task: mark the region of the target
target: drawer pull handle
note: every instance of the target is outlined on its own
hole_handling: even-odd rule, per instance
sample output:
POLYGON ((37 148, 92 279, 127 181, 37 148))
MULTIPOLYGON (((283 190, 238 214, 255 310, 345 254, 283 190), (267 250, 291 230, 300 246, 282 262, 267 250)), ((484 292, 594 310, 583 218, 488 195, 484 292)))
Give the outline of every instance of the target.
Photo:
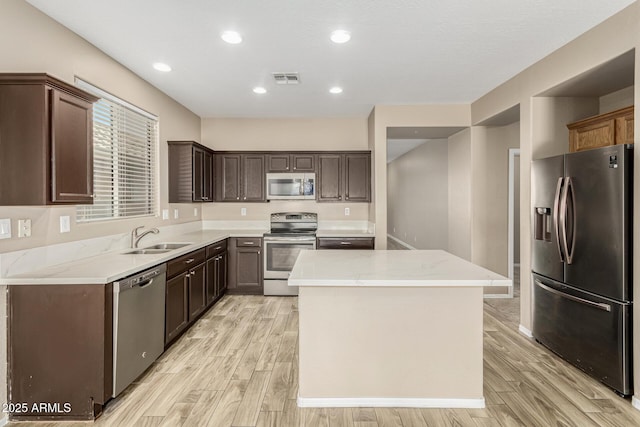
POLYGON ((340 244, 343 245, 351 245, 351 242, 345 241, 341 241, 340 244))
POLYGON ((215 247, 214 250, 219 250, 223 247, 221 246, 217 246, 219 247, 215 247))
POLYGON ((186 259, 185 264, 189 264, 195 261, 195 259, 191 258, 187 260, 186 259))
POLYGON ((246 241, 248 242, 244 242, 244 244, 249 245, 254 245, 255 243, 251 241, 246 241))

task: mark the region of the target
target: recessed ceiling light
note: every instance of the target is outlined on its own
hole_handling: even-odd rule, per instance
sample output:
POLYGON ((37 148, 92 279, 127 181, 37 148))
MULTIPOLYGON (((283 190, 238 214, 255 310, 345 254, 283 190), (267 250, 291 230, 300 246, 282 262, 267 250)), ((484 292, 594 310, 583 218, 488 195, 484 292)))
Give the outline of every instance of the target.
POLYGON ((253 90, 254 93, 259 94, 264 94, 268 91, 263 87, 254 87, 253 90))
POLYGON ((332 32, 330 37, 333 42, 336 43, 340 44, 348 42, 350 40, 351 36, 350 32, 343 30, 337 30, 332 32))
POLYGON ((168 65, 164 63, 158 62, 153 64, 153 68, 158 71, 165 72, 169 72, 173 69, 168 65))
POLYGON ((232 44, 238 44, 242 42, 242 38, 240 34, 238 32, 234 31, 226 31, 222 33, 221 38, 226 42, 232 44))
POLYGON ((339 94, 343 92, 343 89, 340 87, 332 87, 329 91, 330 93, 335 94, 339 94))

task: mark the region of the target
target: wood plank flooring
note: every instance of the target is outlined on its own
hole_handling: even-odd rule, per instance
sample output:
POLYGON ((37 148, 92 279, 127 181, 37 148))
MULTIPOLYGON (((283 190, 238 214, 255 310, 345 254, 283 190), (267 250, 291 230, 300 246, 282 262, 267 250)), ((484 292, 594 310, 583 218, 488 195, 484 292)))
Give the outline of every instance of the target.
MULTIPOLYGON (((612 391, 566 363, 533 341, 518 333, 512 310, 505 310, 503 300, 497 308, 494 300, 484 303, 484 372, 486 409, 339 408, 301 409, 296 406, 298 371, 298 322, 297 297, 226 296, 160 358, 140 379, 106 407, 104 414, 94 423, 38 423, 37 426, 215 426, 341 426, 366 427, 403 426, 640 426, 640 412, 632 408, 629 400, 620 398, 612 391)), ((36 423, 9 423, 23 427, 36 423)), ((515 297, 510 304, 519 304, 515 297)))

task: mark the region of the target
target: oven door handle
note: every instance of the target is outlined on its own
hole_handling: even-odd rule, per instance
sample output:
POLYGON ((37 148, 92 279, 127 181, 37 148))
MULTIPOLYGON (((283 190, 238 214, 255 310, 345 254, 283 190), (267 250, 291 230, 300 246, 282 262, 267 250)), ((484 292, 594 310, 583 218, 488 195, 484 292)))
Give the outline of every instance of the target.
POLYGON ((311 242, 309 243, 315 242, 315 238, 303 237, 273 237, 269 236, 264 238, 265 243, 266 242, 275 241, 280 242, 284 241, 291 242, 311 242))

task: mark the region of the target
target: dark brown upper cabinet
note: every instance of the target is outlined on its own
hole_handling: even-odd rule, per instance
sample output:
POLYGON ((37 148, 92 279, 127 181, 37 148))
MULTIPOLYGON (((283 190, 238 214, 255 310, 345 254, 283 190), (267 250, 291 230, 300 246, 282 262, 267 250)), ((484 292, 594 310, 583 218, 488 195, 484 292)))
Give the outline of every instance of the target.
POLYGON ((292 154, 286 153, 273 153, 267 155, 266 159, 267 163, 267 172, 315 172, 316 156, 314 153, 296 153, 292 154))
POLYGON ((193 141, 168 141, 169 153, 169 203, 210 202, 214 201, 213 192, 213 151, 193 141))
POLYGON ((93 204, 93 105, 99 98, 46 74, 0 74, 0 205, 93 204))
POLYGON ((265 193, 265 155, 261 153, 216 153, 215 157, 216 189, 216 201, 227 202, 263 202, 266 200, 265 193))
POLYGON ((370 202, 371 198, 371 156, 369 152, 355 152, 351 153, 324 153, 318 155, 317 192, 316 200, 320 202, 370 202))

